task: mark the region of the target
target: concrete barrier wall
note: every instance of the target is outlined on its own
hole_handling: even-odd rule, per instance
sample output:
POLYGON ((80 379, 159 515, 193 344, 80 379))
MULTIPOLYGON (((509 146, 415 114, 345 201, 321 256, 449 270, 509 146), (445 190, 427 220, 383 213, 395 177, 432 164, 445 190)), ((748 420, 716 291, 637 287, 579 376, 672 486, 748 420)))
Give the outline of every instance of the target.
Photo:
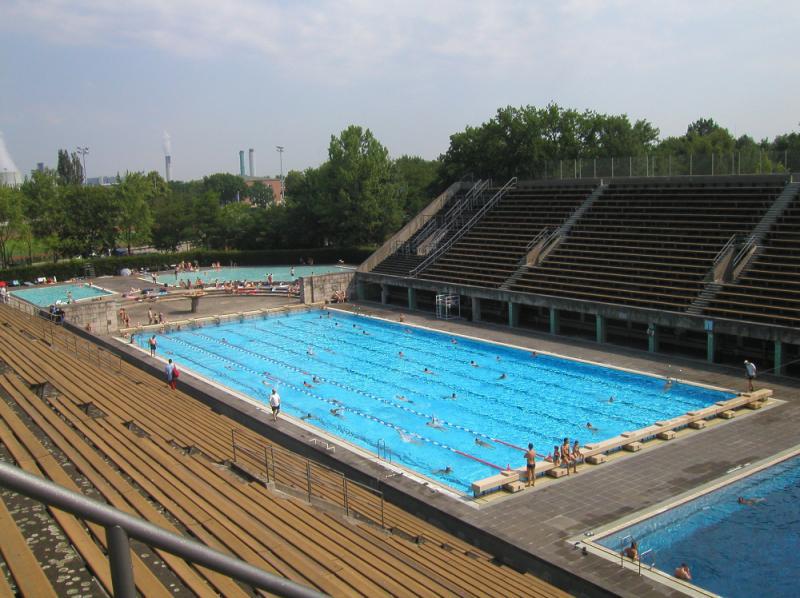
POLYGON ((301 286, 300 297, 304 304, 308 304, 330 300, 334 292, 344 290, 348 299, 355 296, 355 287, 354 283, 355 271, 346 271, 344 272, 337 272, 321 275, 303 277, 303 283, 301 286))
POLYGON ((120 307, 120 299, 112 297, 106 297, 63 306, 65 313, 65 319, 76 327, 86 329, 87 325, 91 327, 91 331, 96 334, 107 335, 116 333, 118 329, 118 323, 117 314, 120 307))

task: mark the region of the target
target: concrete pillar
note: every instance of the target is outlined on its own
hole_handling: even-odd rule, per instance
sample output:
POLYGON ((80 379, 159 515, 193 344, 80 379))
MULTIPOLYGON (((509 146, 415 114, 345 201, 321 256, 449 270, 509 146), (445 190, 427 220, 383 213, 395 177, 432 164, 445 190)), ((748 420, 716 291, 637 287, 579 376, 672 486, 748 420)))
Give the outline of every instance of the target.
POLYGON ((550 333, 554 335, 559 334, 559 314, 556 308, 550 307, 550 333))
POLYGON ((774 366, 773 370, 775 375, 783 375, 782 366, 782 340, 774 340, 774 366))
POLYGON ((365 290, 365 285, 363 281, 358 280, 356 283, 356 296, 359 301, 363 301, 366 295, 365 290))
POLYGON ((519 315, 520 305, 510 301, 508 303, 508 319, 509 327, 515 328, 519 326, 519 315))
POLYGON ((660 338, 660 332, 659 327, 655 323, 651 323, 648 327, 647 333, 648 337, 648 351, 653 352, 659 351, 660 347, 659 336, 660 338))
POLYGON ((604 315, 596 314, 595 318, 596 322, 596 341, 599 343, 606 343, 606 320, 604 315))
POLYGON ((715 333, 712 331, 707 331, 707 360, 710 364, 714 362, 715 352, 715 333))
POLYGON ((384 304, 388 304, 389 300, 389 294, 388 285, 382 283, 381 286, 381 303, 384 304))
POLYGON ((416 289, 410 287, 407 289, 408 295, 408 308, 411 310, 416 310, 417 308, 416 289))
POLYGON ((475 323, 481 321, 481 305, 480 298, 476 297, 471 297, 472 307, 472 319, 475 323))

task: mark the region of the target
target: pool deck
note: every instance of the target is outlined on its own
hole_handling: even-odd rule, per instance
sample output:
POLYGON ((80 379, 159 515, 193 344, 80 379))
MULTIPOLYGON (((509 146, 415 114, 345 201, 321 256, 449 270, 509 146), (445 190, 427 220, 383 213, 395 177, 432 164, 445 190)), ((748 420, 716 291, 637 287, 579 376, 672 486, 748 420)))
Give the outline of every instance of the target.
MULTIPOLYGON (((338 450, 334 457, 311 444, 314 434, 284 418, 273 424, 264 412, 203 381, 186 377, 181 382, 189 393, 269 437, 276 438, 293 449, 338 467, 353 478, 376 477, 389 499, 489 551, 511 566, 521 567, 578 595, 677 596, 682 594, 595 555, 582 555, 567 540, 710 482, 738 465, 757 462, 800 444, 800 382, 772 376, 759 377, 759 385, 773 389, 775 398, 783 402, 695 433, 681 434, 673 441, 647 443, 641 452, 597 466, 581 465, 579 474, 496 500, 480 501, 460 500, 397 475, 388 475, 384 467, 348 450, 338 450)), ((366 303, 359 306, 345 305, 340 308, 397 321, 401 312, 407 323, 609 365, 743 391, 745 378, 739 369, 672 357, 487 324, 436 320, 432 314, 394 310, 366 303)), ((138 351, 103 339, 110 345, 160 376, 160 366, 138 351)), ((233 306, 207 304, 210 312, 223 313, 233 306)), ((658 563, 670 571, 673 563, 658 563)))

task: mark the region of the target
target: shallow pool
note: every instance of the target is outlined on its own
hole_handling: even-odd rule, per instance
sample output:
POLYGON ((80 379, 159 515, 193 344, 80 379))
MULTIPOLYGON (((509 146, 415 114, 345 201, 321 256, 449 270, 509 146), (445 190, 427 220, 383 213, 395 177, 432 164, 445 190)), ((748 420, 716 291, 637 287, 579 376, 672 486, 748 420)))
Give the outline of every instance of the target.
MULTIPOLYGON (((370 450, 385 442, 395 460, 464 492, 472 481, 492 475, 500 468, 524 465, 522 448, 532 441, 539 453, 546 454, 566 436, 583 444, 607 438, 729 398, 731 394, 678 383, 666 390, 662 379, 544 355, 532 357, 530 352, 348 314, 314 311, 208 326, 159 336, 159 352, 199 374, 265 402, 271 387, 279 389, 285 411, 370 450), (598 431, 587 430, 587 422, 598 431)), ((137 339, 144 348, 146 337, 137 339)))
POLYGON ((60 285, 43 286, 10 291, 12 295, 41 307, 46 307, 58 303, 67 303, 71 293, 72 300, 77 301, 101 296, 112 295, 112 292, 87 284, 64 284, 60 285))
POLYGON ((164 273, 158 276, 158 282, 174 285, 182 281, 190 281, 194 284, 199 277, 205 284, 209 283, 229 281, 266 281, 271 273, 275 282, 290 282, 301 277, 343 271, 343 268, 335 265, 314 265, 312 266, 264 266, 242 267, 223 267, 219 269, 204 269, 192 272, 180 272, 176 278, 174 272, 164 273))
POLYGON ((689 565, 694 583, 712 592, 729 597, 767 596, 772 597, 797 596, 800 582, 800 459, 795 457, 604 538, 598 543, 617 551, 627 536, 638 539, 640 552, 653 548, 656 567, 671 574, 682 562, 689 565), (739 504, 738 497, 750 499, 750 504, 739 504))

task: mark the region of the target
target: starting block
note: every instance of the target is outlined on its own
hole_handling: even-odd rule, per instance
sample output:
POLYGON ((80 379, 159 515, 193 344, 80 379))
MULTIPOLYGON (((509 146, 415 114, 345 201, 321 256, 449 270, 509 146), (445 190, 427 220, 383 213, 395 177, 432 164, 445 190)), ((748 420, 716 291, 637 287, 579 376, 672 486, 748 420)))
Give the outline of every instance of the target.
POLYGON ((666 430, 668 431, 661 432, 657 434, 657 438, 661 440, 671 440, 676 438, 676 432, 673 430, 666 430))
POLYGON ((736 417, 736 412, 732 410, 728 410, 721 412, 718 417, 722 419, 732 419, 736 417))
POLYGON ((705 428, 707 424, 706 420, 698 420, 688 424, 688 426, 692 429, 698 430, 703 429, 705 428))
POLYGON ((594 465, 598 465, 606 462, 608 459, 607 455, 602 453, 597 454, 586 457, 585 462, 594 465))
POLYGON ((641 450, 642 446, 641 442, 636 441, 630 443, 623 446, 623 450, 630 452, 637 452, 641 450))
POLYGON ((559 478, 568 475, 567 468, 558 467, 554 468, 547 471, 547 475, 553 478, 559 478))
POLYGON ((752 410, 755 410, 760 409, 764 406, 764 401, 754 401, 747 404, 746 407, 752 410))
POLYGON ((519 481, 515 481, 506 484, 502 487, 506 490, 512 493, 515 493, 521 491, 526 487, 525 484, 519 481))

